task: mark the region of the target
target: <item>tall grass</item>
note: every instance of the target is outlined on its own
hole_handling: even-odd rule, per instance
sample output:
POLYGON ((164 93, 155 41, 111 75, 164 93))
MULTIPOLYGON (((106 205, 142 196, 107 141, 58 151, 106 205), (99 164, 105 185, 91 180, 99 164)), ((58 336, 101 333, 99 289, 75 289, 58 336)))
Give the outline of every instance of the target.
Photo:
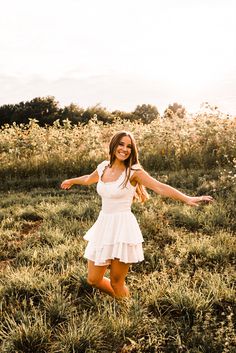
POLYGON ((114 132, 123 129, 131 130, 137 140, 140 152, 140 160, 146 169, 159 171, 164 170, 196 169, 223 168, 235 167, 236 145, 236 120, 221 116, 211 116, 205 114, 182 119, 178 118, 172 119, 156 119, 150 124, 146 125, 135 122, 126 122, 119 119, 112 125, 103 125, 100 121, 92 120, 86 125, 71 125, 67 120, 62 127, 57 121, 53 126, 42 128, 32 119, 28 125, 20 125, 6 126, 1 129, 0 150, 1 165, 0 176, 5 179, 34 176, 54 177, 58 175, 86 173, 94 169, 101 160, 107 157, 107 149, 109 140, 114 132))
MULTIPOLYGON (((94 189, 88 189, 85 200, 84 190, 74 189, 67 192, 61 190, 36 188, 25 192, 12 191, 7 194, 1 193, 2 218, 0 244, 1 253, 0 270, 0 351, 5 352, 138 352, 235 352, 235 278, 236 248, 235 233, 230 230, 228 215, 223 213, 221 226, 215 222, 210 222, 211 232, 200 224, 208 224, 214 205, 208 206, 203 210, 191 210, 193 219, 200 217, 202 223, 189 227, 189 219, 184 217, 180 225, 178 218, 185 206, 165 201, 154 195, 144 207, 135 203, 133 210, 140 224, 145 240, 144 247, 145 259, 142 263, 132 265, 127 280, 133 297, 125 302, 118 302, 107 296, 96 291, 86 284, 86 262, 83 256, 85 244, 83 235, 87 229, 95 220, 99 211, 100 203, 96 197, 94 189)), ((227 201, 219 199, 222 204, 227 201)))

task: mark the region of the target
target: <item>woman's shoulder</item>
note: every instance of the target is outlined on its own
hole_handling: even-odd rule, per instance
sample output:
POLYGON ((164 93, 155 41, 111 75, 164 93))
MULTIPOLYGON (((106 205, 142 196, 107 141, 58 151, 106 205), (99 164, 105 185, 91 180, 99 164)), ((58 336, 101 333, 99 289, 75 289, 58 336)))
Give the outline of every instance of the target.
POLYGON ((99 163, 97 167, 101 166, 105 166, 109 165, 110 162, 107 160, 102 161, 101 163, 99 163))
POLYGON ((131 166, 131 170, 133 171, 142 170, 143 169, 140 164, 136 163, 138 164, 134 164, 131 166))
POLYGON ((130 177, 132 178, 135 172, 138 171, 139 171, 143 169, 140 164, 136 163, 138 164, 133 164, 131 167, 130 177))
POLYGON ((106 160, 102 161, 102 162, 98 164, 97 169, 99 175, 101 175, 103 172, 104 168, 108 166, 110 162, 107 160, 106 160))

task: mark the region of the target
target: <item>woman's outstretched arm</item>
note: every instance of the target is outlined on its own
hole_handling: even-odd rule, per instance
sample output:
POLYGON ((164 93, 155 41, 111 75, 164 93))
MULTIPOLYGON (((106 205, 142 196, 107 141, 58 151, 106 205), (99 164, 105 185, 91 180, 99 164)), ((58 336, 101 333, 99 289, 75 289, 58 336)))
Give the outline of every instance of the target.
POLYGON ((61 188, 64 189, 68 189, 72 187, 74 185, 90 185, 98 182, 99 178, 99 176, 97 170, 94 171, 94 172, 89 175, 85 175, 80 177, 64 180, 61 184, 61 188))
POLYGON ((133 174, 132 181, 134 180, 135 181, 154 191, 162 196, 168 197, 177 200, 181 201, 191 206, 198 206, 199 203, 203 201, 212 202, 213 200, 214 199, 210 196, 203 195, 203 196, 196 197, 192 197, 187 195, 168 185, 160 182, 158 181, 154 178, 149 175, 146 171, 142 170, 138 170, 133 174))

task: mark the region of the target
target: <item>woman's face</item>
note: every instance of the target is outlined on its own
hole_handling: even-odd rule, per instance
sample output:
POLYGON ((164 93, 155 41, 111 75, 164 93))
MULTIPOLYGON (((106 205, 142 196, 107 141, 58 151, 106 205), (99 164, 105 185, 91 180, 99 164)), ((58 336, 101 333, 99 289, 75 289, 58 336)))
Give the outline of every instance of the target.
POLYGON ((115 157, 119 160, 121 161, 125 161, 130 156, 131 152, 132 144, 131 145, 131 140, 129 136, 125 136, 123 137, 122 137, 115 151, 115 157))

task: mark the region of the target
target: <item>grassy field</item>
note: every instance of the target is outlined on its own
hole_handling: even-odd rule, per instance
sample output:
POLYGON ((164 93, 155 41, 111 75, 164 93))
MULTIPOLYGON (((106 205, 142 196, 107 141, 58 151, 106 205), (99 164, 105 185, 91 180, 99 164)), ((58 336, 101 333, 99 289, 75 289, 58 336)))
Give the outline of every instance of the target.
POLYGON ((0 249, 1 285, 0 289, 1 303, 1 321, 0 332, 2 352, 176 352, 236 352, 235 331, 235 319, 236 309, 235 286, 236 274, 235 267, 236 243, 235 232, 236 226, 232 208, 234 199, 218 197, 214 204, 202 206, 196 209, 152 195, 151 199, 144 205, 134 204, 133 210, 140 224, 145 240, 144 246, 145 256, 144 262, 132 266, 127 280, 132 293, 132 299, 124 303, 115 300, 90 288, 86 283, 86 261, 83 257, 85 243, 83 235, 97 217, 100 206, 100 200, 96 195, 94 187, 85 188, 77 187, 67 192, 60 190, 56 182, 53 188, 28 188, 26 184, 20 192, 17 185, 7 192, 1 192, 1 228, 0 249))
MULTIPOLYGON (((154 352, 236 353, 236 294, 235 290, 236 278, 236 222, 235 218, 236 196, 234 161, 233 156, 235 147, 231 143, 234 135, 231 129, 225 130, 225 145, 208 155, 210 143, 216 142, 222 127, 218 121, 219 128, 211 138, 205 133, 207 141, 203 147, 203 133, 198 135, 200 142, 196 141, 195 149, 189 150, 190 142, 182 147, 189 153, 173 155, 170 137, 161 145, 152 143, 151 136, 157 137, 158 132, 151 134, 150 126, 128 126, 145 146, 147 153, 141 148, 141 161, 153 176, 191 195, 210 194, 215 198, 215 203, 192 208, 175 201, 164 199, 150 192, 151 198, 144 205, 134 203, 133 211, 138 220, 145 240, 144 244, 145 260, 141 263, 132 265, 127 280, 132 296, 128 301, 117 301, 88 286, 86 282, 86 260, 82 257, 86 244, 82 236, 97 218, 100 208, 100 200, 95 191, 95 186, 86 187, 75 187, 68 191, 59 190, 60 182, 66 177, 72 177, 81 172, 92 169, 99 159, 104 158, 105 150, 100 140, 105 144, 112 130, 117 130, 121 125, 96 129, 96 123, 93 133, 69 128, 39 129, 36 125, 29 131, 19 127, 3 129, 1 143, 2 160, 0 194, 0 316, 0 351, 4 353, 77 353, 81 352, 122 353, 154 352), (78 135, 88 137, 76 147, 70 142, 78 135), (159 159, 163 147, 173 164, 171 168, 164 157, 159 159), (93 146, 81 161, 82 151, 93 142, 93 146), (193 163, 193 169, 183 167, 187 160, 193 163), (35 147, 28 143, 35 136, 35 147), (49 140, 45 146, 45 137, 48 132, 49 140), (78 148, 78 156, 73 148, 78 148), (211 162, 211 167, 203 167, 211 162), (14 135, 15 144, 11 141, 14 135)), ((180 152, 180 141, 175 137, 180 152)))

